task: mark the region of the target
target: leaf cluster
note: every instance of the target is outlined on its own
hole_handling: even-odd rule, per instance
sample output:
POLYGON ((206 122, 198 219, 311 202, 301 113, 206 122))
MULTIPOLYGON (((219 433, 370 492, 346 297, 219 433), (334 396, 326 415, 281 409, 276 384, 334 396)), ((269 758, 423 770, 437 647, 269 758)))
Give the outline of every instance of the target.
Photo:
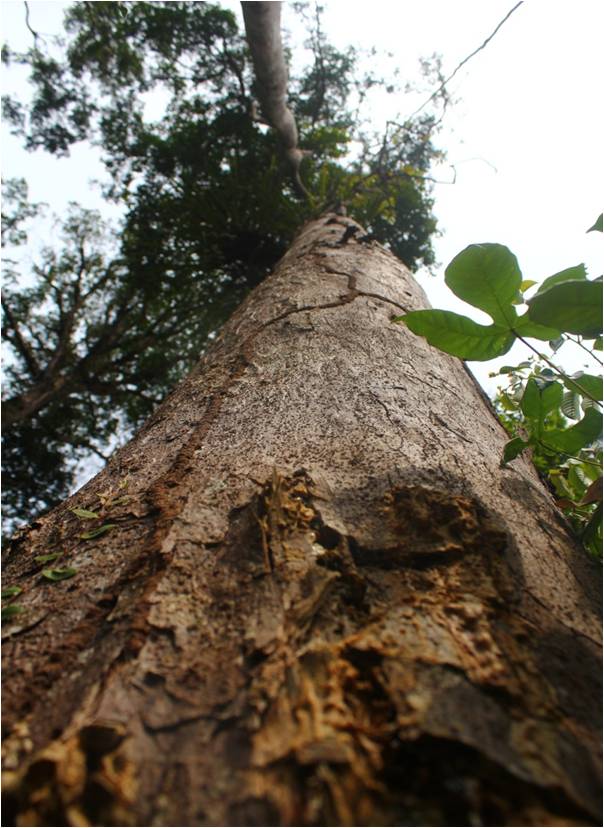
MULTIPOLYGON (((588 280, 584 264, 554 274, 538 285, 535 281, 524 280, 516 259, 509 249, 499 244, 470 245, 455 257, 446 269, 445 281, 456 296, 491 316, 492 325, 482 325, 463 315, 443 310, 420 310, 398 317, 410 330, 441 350, 464 359, 488 360, 505 354, 517 339, 523 341, 539 358, 504 367, 498 373, 508 375, 508 389, 499 391, 495 404, 502 422, 514 436, 504 447, 502 465, 506 465, 527 450, 531 450, 535 465, 550 482, 557 496, 559 505, 567 512, 590 552, 601 555, 602 533, 602 375, 581 371, 568 375, 529 343, 527 339, 547 340, 555 353, 567 340, 575 341, 601 366, 597 352, 602 350, 602 279, 588 280), (519 316, 517 307, 527 304, 527 310, 519 316), (524 296, 536 287, 531 297, 524 296)), ((601 230, 601 218, 590 230, 601 230)))

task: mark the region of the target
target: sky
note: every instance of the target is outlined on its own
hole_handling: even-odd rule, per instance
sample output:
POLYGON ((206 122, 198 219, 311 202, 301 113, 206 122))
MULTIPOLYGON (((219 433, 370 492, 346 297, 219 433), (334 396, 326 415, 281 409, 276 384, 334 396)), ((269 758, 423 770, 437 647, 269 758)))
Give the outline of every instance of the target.
MULTIPOLYGON (((517 256, 525 279, 538 280, 584 260, 593 279, 602 272, 602 234, 585 232, 602 210, 602 172, 601 39, 604 28, 604 4, 598 0, 576 0, 572 3, 547 0, 526 0, 513 14, 490 43, 464 66, 448 87, 457 103, 449 108, 437 144, 448 152, 445 164, 435 171, 435 210, 441 234, 434 243, 439 266, 434 277, 421 272, 417 275, 433 306, 459 311, 485 322, 480 313, 459 302, 444 286, 444 266, 470 243, 495 242, 507 245, 517 256)), ((444 74, 448 76, 463 59, 481 45, 514 5, 516 0, 349 0, 324 0, 323 28, 336 46, 375 47, 374 67, 398 67, 402 80, 418 80, 419 58, 441 54, 444 74)), ((44 201, 60 213, 71 199, 111 214, 91 180, 104 177, 96 152, 85 145, 77 145, 68 159, 55 160, 43 152, 25 153, 3 127, 3 176, 23 175, 28 179, 31 199, 44 201)), ((31 45, 31 34, 26 30, 24 5, 18 0, 0 2, 2 38, 17 50, 31 45)), ((31 26, 42 34, 58 33, 66 3, 30 1, 31 26)), ((375 107, 373 116, 376 126, 398 113, 409 114, 428 96, 425 91, 417 96, 395 95, 375 107)), ((490 394, 501 380, 488 377, 500 364, 522 360, 526 353, 520 344, 497 362, 471 363, 471 368, 490 394)), ((568 370, 581 369, 584 359, 567 345, 556 355, 568 370)), ((23 88, 23 77, 11 70, 3 73, 3 92, 23 88)), ((294 33, 299 25, 293 4, 284 3, 283 25, 294 33)), ((37 228, 40 240, 51 241, 52 229, 41 224, 37 228)), ((240 15, 238 2, 225 2, 227 6, 240 15)))

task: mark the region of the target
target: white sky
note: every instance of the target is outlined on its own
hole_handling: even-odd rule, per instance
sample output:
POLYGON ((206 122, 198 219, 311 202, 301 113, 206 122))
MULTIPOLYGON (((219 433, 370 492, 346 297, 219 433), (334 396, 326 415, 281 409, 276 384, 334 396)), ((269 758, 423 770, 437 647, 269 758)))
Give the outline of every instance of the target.
MULTIPOLYGON (((438 144, 448 151, 447 161, 436 177, 451 180, 450 164, 456 168, 456 184, 437 184, 435 210, 443 235, 434 242, 440 267, 436 279, 420 274, 420 280, 434 306, 455 309, 482 321, 479 313, 458 302, 443 285, 444 266, 470 242, 498 242, 508 245, 517 256, 525 278, 540 279, 585 260, 592 278, 602 271, 602 235, 584 233, 602 210, 602 165, 601 42, 604 29, 604 4, 598 0, 527 0, 511 17, 489 45, 460 70, 449 90, 460 101, 449 109, 438 144)), ((436 53, 442 54, 445 76, 486 38, 514 4, 512 0, 324 0, 323 27, 336 46, 354 45, 395 54, 385 63, 400 67, 402 82, 418 80, 418 59, 436 53)), ((27 153, 3 130, 3 174, 25 176, 29 182, 31 199, 48 202, 59 213, 70 199, 89 207, 102 207, 100 193, 89 182, 104 175, 95 152, 83 144, 74 148, 69 159, 57 160, 42 152, 27 153)), ((24 4, 15 0, 0 2, 2 39, 18 50, 31 45, 31 37, 24 24, 24 4)), ((42 34, 58 33, 66 3, 31 1, 31 26, 42 34)), ((410 114, 425 97, 407 99, 402 95, 388 101, 393 111, 376 112, 376 122, 397 113, 410 114)), ((487 378, 494 362, 470 364, 480 380, 491 393, 498 382, 487 378)), ((573 346, 566 345, 558 355, 570 371, 580 368, 584 360, 566 352, 573 346)), ((4 91, 11 91, 20 81, 18 70, 4 72, 4 91)), ((283 25, 296 29, 293 6, 285 4, 283 25)), ((524 352, 517 347, 498 362, 502 364, 524 358, 524 352)), ((239 3, 223 3, 239 13, 239 3)), ((379 52, 375 59, 377 70, 381 59, 379 52)))

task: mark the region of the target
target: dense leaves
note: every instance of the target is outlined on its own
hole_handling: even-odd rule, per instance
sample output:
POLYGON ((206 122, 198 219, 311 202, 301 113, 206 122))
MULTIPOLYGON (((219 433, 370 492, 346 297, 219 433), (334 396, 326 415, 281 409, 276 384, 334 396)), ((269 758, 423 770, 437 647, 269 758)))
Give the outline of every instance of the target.
MULTIPOLYGON (((446 269, 446 282, 457 296, 490 315, 496 324, 484 326, 456 313, 440 310, 415 311, 397 318, 415 333, 424 336, 430 344, 463 359, 488 360, 506 353, 517 338, 526 343, 526 337, 549 341, 554 352, 572 338, 601 366, 595 351, 601 349, 602 319, 602 280, 589 281, 583 264, 546 278, 527 302, 528 311, 519 318, 515 306, 524 303, 524 292, 535 287, 536 282, 523 279, 515 257, 506 247, 494 243, 469 246, 457 256, 446 269), (583 341, 594 340, 590 348, 583 341)), ((499 391, 495 405, 503 422, 513 436, 503 449, 502 466, 507 465, 528 449, 532 450, 534 462, 556 491, 559 505, 567 511, 589 551, 600 556, 602 539, 602 376, 581 371, 568 375, 529 345, 539 358, 513 366, 506 365, 498 372, 509 376, 509 389, 499 391)), ((589 230, 599 229, 598 222, 589 230)))
MULTIPOLYGON (((380 79, 361 75, 354 50, 339 51, 327 43, 319 27, 311 26, 311 63, 290 79, 290 99, 307 156, 300 171, 311 200, 297 198, 274 135, 257 117, 251 61, 233 13, 210 3, 172 2, 78 2, 67 7, 65 46, 38 39, 25 55, 3 48, 3 60, 29 66, 34 97, 29 105, 5 99, 4 115, 29 149, 41 148, 58 155, 67 154, 76 141, 87 140, 99 145, 109 177, 106 195, 125 207, 123 226, 112 232, 94 214, 74 208, 63 220, 63 241, 53 250, 46 250, 30 275, 11 265, 3 303, 5 338, 12 352, 7 363, 4 445, 4 486, 7 515, 27 520, 59 499, 73 483, 77 463, 92 452, 105 456, 109 447, 123 441, 198 358, 217 329, 251 288, 263 279, 286 250, 297 228, 309 217, 340 202, 411 267, 434 262, 430 239, 435 229, 428 171, 437 154, 431 140, 436 118, 425 114, 414 121, 390 127, 386 137, 364 132, 356 109, 380 79)), ((13 184, 14 221, 7 223, 7 245, 24 241, 25 221, 35 207, 27 205, 22 184, 13 184)))

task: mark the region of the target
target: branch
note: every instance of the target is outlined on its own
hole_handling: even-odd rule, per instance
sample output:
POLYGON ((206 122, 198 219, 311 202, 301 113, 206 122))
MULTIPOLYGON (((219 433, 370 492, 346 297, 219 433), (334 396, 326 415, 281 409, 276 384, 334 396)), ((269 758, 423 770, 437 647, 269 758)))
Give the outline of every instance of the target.
POLYGON ((413 118, 421 111, 436 97, 444 90, 446 86, 466 63, 487 46, 489 42, 493 39, 499 30, 510 17, 522 4, 523 0, 520 0, 506 15, 499 23, 494 30, 481 45, 459 63, 454 70, 441 84, 420 107, 413 112, 409 117, 413 118))
POLYGON ((22 357, 32 378, 35 379, 41 375, 41 369, 29 344, 23 337, 19 328, 18 323, 13 314, 7 302, 3 297, 1 303, 9 326, 12 331, 13 335, 12 337, 8 331, 3 331, 3 337, 13 344, 22 357))
POLYGON ((29 3, 25 0, 24 0, 25 12, 25 24, 27 28, 33 36, 34 40, 34 49, 38 51, 38 41, 41 40, 46 41, 41 37, 38 32, 33 29, 30 23, 30 14, 29 3))
POLYGON ((248 43, 252 56, 260 102, 265 116, 280 138, 288 162, 292 170, 292 176, 299 194, 307 198, 311 198, 300 178, 300 166, 305 153, 298 146, 298 133, 294 117, 286 102, 288 73, 284 57, 280 30, 281 2, 241 2, 248 43))

